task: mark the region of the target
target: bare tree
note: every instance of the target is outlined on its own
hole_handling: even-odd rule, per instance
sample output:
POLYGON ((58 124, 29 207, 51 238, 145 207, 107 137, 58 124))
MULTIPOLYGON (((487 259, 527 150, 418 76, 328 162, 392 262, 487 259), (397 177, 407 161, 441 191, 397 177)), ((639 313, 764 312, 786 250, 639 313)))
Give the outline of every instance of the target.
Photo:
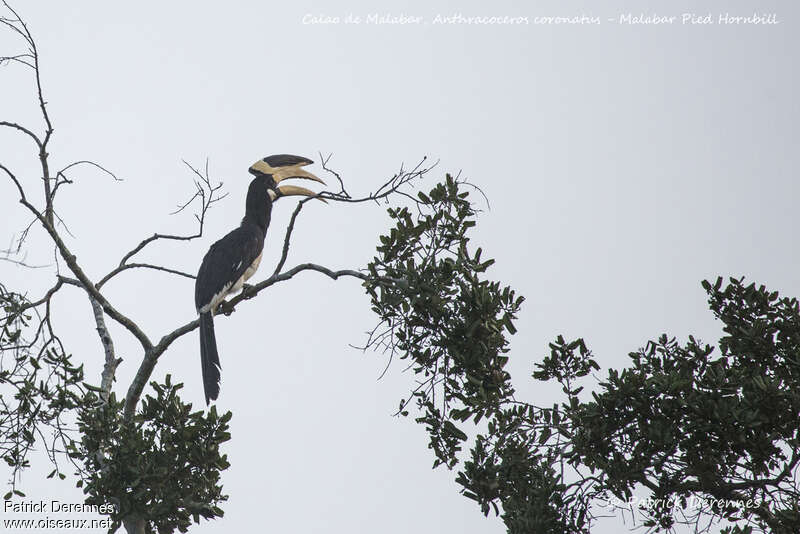
MULTIPOLYGON (((32 227, 41 226, 54 250, 53 284, 41 297, 33 300, 0 286, 0 293, 7 312, 2 320, 4 335, 0 351, 14 363, 1 372, 0 383, 13 387, 13 401, 0 397, 0 430, 3 434, 2 453, 14 470, 11 481, 12 493, 22 494, 16 486, 18 472, 29 465, 28 454, 35 442, 44 443, 55 468, 52 474, 64 478, 59 459, 69 458, 79 476, 78 485, 89 489, 90 502, 100 503, 104 498, 118 507, 114 519, 132 533, 142 533, 155 526, 160 530, 185 529, 191 518, 220 516, 222 512, 216 505, 225 499, 216 483, 219 471, 228 466, 224 456, 219 454, 218 445, 228 439, 227 426, 228 414, 218 417, 213 407, 204 415, 193 414, 173 395, 180 386, 170 383, 154 384, 155 402, 140 402, 156 365, 176 340, 198 328, 198 320, 171 326, 165 335, 146 331, 103 291, 108 281, 148 269, 183 279, 194 279, 194 275, 169 266, 136 261, 141 251, 165 241, 186 242, 201 238, 210 209, 225 196, 222 183, 212 180, 207 161, 202 170, 184 161, 192 177, 193 191, 174 213, 193 212, 197 231, 188 235, 155 232, 130 248, 106 275, 93 280, 65 240, 66 225, 57 212, 58 193, 67 186, 80 186, 79 171, 88 166, 118 181, 117 175, 93 160, 80 160, 57 166, 48 153, 54 130, 44 91, 36 42, 24 19, 4 0, 5 13, 0 18, 1 25, 21 39, 21 52, 0 56, 0 65, 18 66, 31 74, 43 126, 37 127, 7 120, 0 121, 0 126, 28 138, 41 175, 37 177, 17 173, 8 163, 0 160, 0 170, 16 189, 18 201, 32 217, 13 246, 4 252, 2 259, 30 268, 23 255, 32 227), (131 497, 139 485, 142 492, 155 492, 153 486, 125 478, 137 476, 124 465, 131 457, 115 452, 124 439, 131 454, 146 455, 154 443, 163 445, 171 439, 166 419, 178 426, 195 428, 198 433, 210 432, 208 458, 185 473, 185 479, 172 473, 176 486, 159 488, 161 500, 169 501, 171 509, 155 515, 141 508, 148 496, 131 497), (85 292, 105 359, 102 374, 94 379, 83 376, 82 367, 69 359, 53 327, 50 302, 69 287, 85 292), (114 387, 116 372, 122 361, 115 352, 115 346, 106 321, 114 321, 139 343, 140 354, 130 361, 139 367, 119 402, 114 387), (177 488, 197 478, 198 469, 205 469, 212 483, 205 487, 177 488), (44 361, 47 374, 42 391, 35 391, 44 361)), ((334 179, 338 187, 299 201, 284 232, 282 253, 270 276, 222 304, 221 312, 231 316, 238 305, 257 296, 276 283, 288 281, 303 271, 315 271, 335 280, 343 276, 369 280, 370 274, 361 269, 333 269, 314 263, 304 263, 287 268, 293 230, 306 201, 316 197, 344 205, 369 201, 379 203, 394 196, 417 200, 408 193, 411 185, 434 167, 424 159, 410 170, 402 168, 373 192, 357 197, 351 195, 340 175, 328 167, 330 156, 320 156, 323 169, 334 179)), ((165 458, 154 456, 155 473, 165 458)), ((188 449, 180 454, 199 454, 188 449)))

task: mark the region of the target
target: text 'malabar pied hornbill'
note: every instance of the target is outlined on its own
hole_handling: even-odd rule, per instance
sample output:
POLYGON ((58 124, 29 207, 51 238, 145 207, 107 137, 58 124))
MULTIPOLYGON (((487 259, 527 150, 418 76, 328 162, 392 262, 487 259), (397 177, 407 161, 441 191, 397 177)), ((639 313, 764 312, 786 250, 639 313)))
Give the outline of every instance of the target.
POLYGON ((249 168, 249 172, 255 176, 248 188, 245 215, 239 227, 235 229, 213 244, 203 259, 196 279, 195 292, 195 304, 200 317, 199 321, 202 373, 206 403, 218 397, 220 385, 220 364, 214 331, 213 316, 219 305, 227 295, 241 289, 244 284, 256 271, 261 261, 265 237, 271 218, 272 203, 281 197, 294 195, 315 196, 314 192, 304 188, 290 185, 277 186, 283 180, 293 178, 313 180, 325 184, 321 179, 301 168, 314 162, 306 158, 290 155, 272 155, 258 161, 249 168))

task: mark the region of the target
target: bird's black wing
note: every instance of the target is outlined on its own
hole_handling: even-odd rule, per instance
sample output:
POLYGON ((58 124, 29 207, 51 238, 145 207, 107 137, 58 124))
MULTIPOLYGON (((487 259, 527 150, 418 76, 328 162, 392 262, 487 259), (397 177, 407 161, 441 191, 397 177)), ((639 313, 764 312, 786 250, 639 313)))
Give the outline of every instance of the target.
POLYGON ((200 314, 200 329, 201 365, 206 403, 217 398, 219 392, 220 372, 220 364, 214 329, 212 302, 220 300, 228 293, 230 289, 260 255, 263 249, 264 233, 255 226, 243 224, 212 245, 204 258, 198 273, 195 288, 195 300, 197 309, 200 314))
POLYGON ((256 226, 244 225, 235 229, 213 244, 205 256, 199 269, 195 286, 195 303, 198 310, 209 304, 216 295, 227 292, 232 285, 236 282, 259 256, 263 249, 264 235, 256 226))

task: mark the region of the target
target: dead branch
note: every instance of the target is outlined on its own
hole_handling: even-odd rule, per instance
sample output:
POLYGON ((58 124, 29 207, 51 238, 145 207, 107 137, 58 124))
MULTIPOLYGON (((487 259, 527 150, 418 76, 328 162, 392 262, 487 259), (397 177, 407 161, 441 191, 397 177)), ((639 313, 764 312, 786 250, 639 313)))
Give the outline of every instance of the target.
POLYGON ((121 272, 125 270, 139 268, 148 269, 165 272, 190 279, 195 279, 196 276, 182 271, 161 266, 142 263, 127 263, 116 268, 108 274, 95 285, 99 289, 109 280, 121 272))
MULTIPOLYGON (((225 196, 222 192, 222 183, 213 183, 209 176, 208 161, 203 172, 184 161, 193 174, 195 191, 186 202, 179 204, 175 213, 179 213, 193 206, 198 206, 194 215, 198 225, 196 233, 188 235, 157 233, 144 239, 122 256, 117 266, 95 283, 88 276, 60 235, 59 225, 63 223, 54 210, 54 201, 59 188, 74 182, 69 172, 79 165, 93 166, 117 180, 115 175, 100 165, 88 160, 80 160, 67 165, 51 176, 48 147, 53 131, 42 89, 38 51, 31 35, 22 19, 2 0, 5 7, 13 14, 13 18, 2 19, 2 23, 23 38, 28 46, 27 55, 7 56, 6 61, 26 61, 34 70, 38 103, 45 126, 43 135, 39 135, 29 128, 13 122, 1 122, 0 126, 11 128, 33 139, 36 144, 44 191, 43 208, 39 208, 29 199, 20 179, 8 168, 0 163, 0 168, 13 182, 19 194, 19 201, 45 230, 55 245, 57 269, 59 259, 64 261, 71 276, 58 275, 56 284, 40 299, 29 305, 34 308, 43 304, 49 307, 50 299, 64 284, 82 288, 86 292, 91 304, 99 337, 105 353, 105 364, 101 380, 104 400, 110 394, 116 368, 120 361, 115 354, 114 345, 105 323, 105 315, 111 317, 139 341, 144 353, 137 373, 128 390, 125 405, 125 417, 129 419, 133 415, 144 388, 160 355, 164 353, 174 341, 197 327, 197 321, 193 321, 168 333, 155 345, 135 321, 117 309, 100 291, 106 283, 121 273, 137 268, 154 270, 191 279, 195 278, 191 274, 167 267, 144 262, 131 262, 132 258, 158 240, 189 241, 202 237, 207 213, 211 207, 225 196)), ((276 283, 288 280, 303 271, 316 271, 335 280, 344 276, 367 280, 368 274, 355 270, 335 270, 312 263, 303 263, 283 272, 289 253, 295 223, 307 199, 298 203, 285 232, 282 252, 272 276, 258 284, 248 288, 222 307, 223 314, 231 315, 239 302, 257 297, 259 292, 276 283)), ((433 168, 424 159, 408 172, 403 167, 374 192, 359 198, 354 197, 348 192, 340 175, 328 167, 331 155, 322 161, 323 169, 335 176, 339 186, 338 191, 325 191, 314 197, 331 201, 350 203, 386 201, 390 195, 402 195, 414 202, 418 202, 404 189, 433 168)))
POLYGON ((277 275, 283 267, 286 261, 290 246, 290 242, 296 220, 305 203, 316 198, 328 199, 341 202, 356 203, 371 201, 378 203, 394 193, 410 199, 416 205, 419 201, 404 191, 403 187, 409 185, 415 180, 422 177, 436 166, 438 162, 428 166, 423 166, 427 158, 423 157, 417 165, 410 171, 404 171, 402 164, 398 173, 381 185, 376 192, 367 195, 359 198, 353 198, 346 189, 340 174, 327 166, 332 155, 323 158, 321 154, 321 165, 324 170, 336 178, 340 186, 340 192, 323 191, 314 197, 305 198, 299 202, 291 217, 285 233, 282 254, 272 275, 277 275))
MULTIPOLYGON (((196 329, 199 324, 199 320, 194 320, 165 335, 151 350, 147 351, 126 396, 124 416, 126 420, 130 420, 134 415, 136 406, 160 356, 167 350, 172 343, 184 335, 196 329)), ((252 299, 262 290, 276 283, 288 280, 303 271, 310 270, 319 272, 335 280, 340 277, 347 276, 363 279, 367 279, 367 275, 358 271, 350 270, 343 270, 335 271, 316 264, 306 263, 297 266, 279 275, 274 275, 260 283, 247 289, 227 303, 223 303, 220 308, 224 315, 229 316, 235 311, 235 305, 244 300, 252 299)))
MULTIPOLYGON (((339 175, 327 167, 330 156, 322 162, 323 169, 336 177, 342 189, 338 192, 324 191, 318 195, 321 199, 352 203, 360 203, 370 201, 377 203, 381 201, 388 202, 388 196, 397 195, 405 197, 416 205, 420 201, 402 189, 423 177, 438 165, 438 161, 426 166, 427 157, 423 157, 411 170, 405 170, 402 164, 398 172, 380 186, 377 190, 359 198, 353 198, 346 189, 339 175)), ((302 200, 308 202, 313 197, 302 200)))
MULTIPOLYGON (((272 275, 261 283, 245 287, 240 294, 220 306, 220 312, 227 316, 234 313, 236 305, 245 300, 253 299, 263 290, 279 282, 287 281, 303 271, 315 271, 325 275, 334 280, 343 277, 352 277, 368 281, 369 275, 363 272, 348 269, 334 270, 312 263, 304 263, 284 272, 279 272, 283 267, 287 258, 295 222, 301 211, 304 203, 318 197, 322 197, 323 193, 314 197, 308 197, 298 202, 286 230, 282 254, 272 275)), ((144 388, 159 358, 174 341, 198 327, 198 320, 194 320, 163 336, 156 346, 147 352, 127 393, 124 418, 131 419, 144 388)), ((403 192, 401 188, 409 184, 414 180, 423 177, 432 167, 422 167, 423 160, 411 171, 396 174, 381 186, 377 192, 360 198, 353 199, 344 188, 338 193, 331 193, 325 197, 335 201, 362 202, 368 200, 378 201, 396 193, 403 193, 415 202, 419 202, 403 192)))
POLYGON ((18 251, 15 251, 11 249, 7 249, 5 250, 0 250, 0 261, 2 261, 30 269, 39 269, 49 267, 49 265, 33 265, 26 262, 26 254, 20 260, 11 256, 18 255, 18 251))
POLYGON ((3 170, 10 178, 15 185, 19 193, 21 200, 24 201, 26 200, 24 190, 21 185, 15 174, 10 171, 7 167, 0 163, 0 170, 3 170))
POLYGON ((197 232, 186 236, 156 233, 140 242, 139 244, 124 255, 117 267, 104 276, 98 283, 98 288, 120 273, 133 268, 146 268, 158 270, 194 279, 193 275, 164 267, 147 264, 128 264, 127 262, 147 246, 158 240, 189 241, 202 237, 207 213, 212 206, 227 196, 227 193, 222 194, 223 182, 214 184, 210 178, 207 159, 204 174, 184 160, 183 163, 199 178, 194 180, 195 191, 188 201, 179 205, 177 210, 173 214, 180 213, 199 199, 200 205, 194 216, 198 224, 197 232))
POLYGON ((60 254, 85 291, 100 304, 105 312, 129 331, 142 345, 146 351, 153 345, 148 338, 135 322, 120 312, 102 295, 77 262, 77 258, 66 245, 50 221, 33 206, 23 198, 19 200, 40 222, 54 242, 60 254))
POLYGON ((32 54, 18 54, 14 56, 4 56, 0 57, 0 65, 7 62, 9 63, 16 62, 26 66, 32 69, 34 68, 33 64, 28 61, 28 59, 32 59, 32 54))
POLYGON ((75 182, 68 178, 66 174, 67 171, 75 167, 82 165, 88 165, 94 167, 99 170, 108 175, 116 181, 123 181, 112 172, 101 165, 95 162, 87 160, 80 160, 69 164, 56 173, 56 181, 51 194, 53 202, 58 190, 63 185, 72 184, 75 182))
POLYGON ((339 194, 349 198, 350 196, 347 192, 343 181, 340 175, 337 171, 330 169, 327 165, 331 158, 333 154, 331 153, 326 157, 320 152, 319 154, 321 167, 327 172, 336 178, 339 184, 340 188, 339 194))
POLYGON ((32 138, 37 145, 37 147, 41 148, 42 142, 35 133, 28 129, 18 124, 10 122, 4 121, 0 121, 0 126, 12 128, 22 132, 28 136, 32 138))
POLYGON ((89 299, 91 303, 96 324, 96 329, 105 353, 105 362, 101 377, 101 391, 100 396, 103 402, 107 402, 110 396, 116 369, 122 359, 115 358, 115 351, 113 341, 106 327, 103 310, 99 303, 94 299, 90 297, 89 299))
POLYGON ((48 290, 42 298, 36 301, 29 303, 21 308, 22 312, 29 308, 35 308, 45 303, 49 304, 51 298, 64 284, 63 280, 59 279, 53 287, 48 290))
MULTIPOLYGON (((124 419, 130 421, 157 362, 175 340, 197 328, 198 321, 194 320, 164 335, 155 345, 137 322, 114 306, 101 290, 106 283, 121 273, 135 269, 150 269, 194 280, 194 275, 175 269, 150 263, 134 262, 133 258, 151 244, 160 240, 189 241, 202 237, 208 210, 225 196, 222 192, 222 183, 213 183, 209 176, 208 161, 203 172, 184 161, 193 174, 194 192, 186 202, 178 205, 175 214, 193 208, 198 231, 190 235, 156 233, 144 239, 122 256, 117 266, 95 283, 88 275, 62 236, 70 232, 54 208, 56 195, 62 187, 74 183, 74 172, 79 165, 91 166, 118 180, 115 174, 90 160, 79 160, 65 166, 52 176, 48 147, 54 131, 43 92, 38 50, 27 26, 5 0, 0 0, 13 17, 0 19, 0 24, 22 37, 27 45, 27 52, 0 57, 0 63, 18 63, 31 68, 34 73, 36 93, 44 128, 31 128, 11 121, 1 121, 0 125, 34 140, 41 173, 36 178, 42 181, 43 198, 35 199, 30 190, 33 179, 23 180, 1 162, 0 171, 8 177, 17 189, 19 201, 34 218, 17 243, 20 250, 32 224, 38 223, 43 227, 54 246, 56 282, 39 300, 23 303, 21 313, 28 309, 39 318, 29 348, 12 341, 11 350, 28 349, 41 342, 40 357, 49 344, 57 344, 61 353, 65 354, 60 341, 53 333, 50 315, 52 297, 66 285, 78 287, 85 291, 90 302, 98 336, 104 351, 104 364, 100 379, 100 399, 105 403, 111 398, 116 371, 122 359, 117 357, 114 343, 106 323, 106 315, 126 329, 142 346, 142 357, 135 376, 128 389, 124 404, 124 419), (68 269, 61 274, 63 264, 68 269), (44 304, 44 317, 40 312, 44 304)), ((291 236, 305 200, 296 207, 285 233, 281 256, 272 275, 257 285, 250 287, 221 307, 223 314, 230 315, 241 301, 255 298, 261 291, 279 282, 289 280, 303 271, 316 271, 334 280, 345 276, 367 281, 367 273, 349 269, 335 270, 312 263, 303 263, 284 271, 291 244, 291 236)), ((348 192, 340 175, 327 167, 329 156, 323 160, 323 169, 337 177, 339 190, 319 193, 315 198, 350 203, 385 201, 391 195, 402 195, 416 203, 404 188, 433 168, 424 166, 424 159, 411 171, 400 170, 373 193, 357 199, 348 192)), ((69 450, 60 420, 55 418, 63 448, 59 451, 55 438, 49 442, 44 435, 39 435, 55 463, 56 454, 69 450)), ((128 531, 143 530, 144 521, 132 515, 123 520, 128 531)), ((63 365, 69 369, 82 374, 82 368, 63 365)), ((82 390, 75 398, 83 398, 86 392, 82 390)), ((25 450, 32 446, 33 440, 31 436, 25 450)), ((0 405, 6 408, 4 400, 0 396, 0 405)))

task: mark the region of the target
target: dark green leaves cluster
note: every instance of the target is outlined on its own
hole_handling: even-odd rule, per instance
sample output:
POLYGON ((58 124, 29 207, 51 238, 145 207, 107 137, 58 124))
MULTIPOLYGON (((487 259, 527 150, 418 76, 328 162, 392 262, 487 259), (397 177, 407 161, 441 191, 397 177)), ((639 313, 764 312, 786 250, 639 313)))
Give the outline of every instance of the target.
POLYGON ((704 281, 712 312, 725 324, 719 354, 691 337, 684 346, 665 336, 630 355, 632 366, 619 372, 612 369, 591 402, 571 407, 566 411, 573 424, 572 453, 580 463, 605 474, 604 486, 620 498, 630 498, 640 484, 652 492, 652 496, 677 505, 652 509, 646 524, 656 529, 667 529, 681 519, 698 511, 697 498, 725 503, 753 501, 751 506, 703 507, 702 514, 734 521, 750 520, 772 532, 800 532, 800 509, 798 505, 797 465, 800 458, 800 316, 797 299, 779 298, 777 293, 732 278, 724 289, 720 278, 713 285, 704 281))
POLYGON ((555 405, 551 408, 542 408, 507 398, 503 409, 496 411, 487 424, 486 431, 477 437, 470 459, 466 461, 456 480, 462 487, 463 494, 479 503, 484 514, 493 511, 501 516, 511 534, 537 532, 558 534, 567 533, 588 533, 592 518, 591 505, 605 491, 591 478, 584 478, 580 473, 569 471, 568 466, 576 467, 570 444, 574 424, 566 414, 579 405, 577 395, 582 390, 575 382, 599 367, 581 339, 567 343, 560 335, 550 346, 551 352, 537 367, 534 377, 540 380, 556 380, 561 384, 570 401, 562 406, 555 405))
MULTIPOLYGON (((434 464, 453 467, 459 462, 458 453, 468 438, 465 426, 486 425, 486 432, 477 436, 470 453, 456 479, 464 495, 478 503, 485 514, 501 511, 510 533, 583 532, 589 521, 584 508, 575 504, 584 494, 564 484, 559 464, 563 459, 562 433, 569 427, 557 408, 544 410, 514 400, 509 374, 505 371, 510 336, 516 332, 514 320, 524 299, 510 288, 484 278, 494 260, 483 258, 481 249, 470 246, 469 232, 475 225, 476 212, 462 183, 448 176, 445 182, 437 185, 429 194, 421 194, 415 207, 388 210, 395 224, 388 235, 382 236, 377 255, 369 265, 370 280, 365 284, 380 322, 366 344, 408 361, 416 376, 416 384, 409 398, 400 402, 399 412, 405 415, 408 402, 415 400, 419 415, 415 421, 425 425, 436 458, 434 464)), ((553 348, 553 360, 547 370, 567 382, 597 367, 582 342, 571 345, 561 340, 553 348), (579 347, 583 359, 566 357, 579 347), (566 358, 556 363, 556 353, 566 358)))
POLYGON ((479 503, 484 514, 488 514, 492 510, 497 514, 501 513, 498 504, 502 506, 502 517, 510 533, 526 533, 530 532, 559 534, 578 531, 574 525, 584 525, 585 517, 571 517, 571 498, 557 468, 560 460, 557 448, 548 446, 552 436, 550 424, 544 421, 543 416, 548 412, 520 404, 497 412, 488 423, 486 432, 478 436, 470 454, 456 478, 465 496, 479 503))
POLYGON ((427 194, 420 193, 414 210, 406 207, 388 210, 395 225, 387 236, 382 236, 376 256, 368 266, 371 278, 364 283, 380 322, 367 344, 380 347, 408 362, 417 377, 417 384, 409 398, 401 401, 399 412, 405 416, 407 404, 414 399, 420 413, 417 421, 425 425, 430 435, 430 446, 436 454, 435 464, 455 465, 460 444, 468 438, 457 424, 471 418, 478 420, 494 412, 513 392, 505 366, 507 361, 508 343, 505 332, 514 333, 513 321, 523 300, 509 288, 483 278, 484 274, 494 260, 483 259, 481 249, 472 250, 467 233, 475 224, 475 211, 462 184, 448 175, 445 182, 439 184, 427 194))
POLYGON ((221 454, 219 446, 230 439, 229 428, 230 412, 219 417, 214 406, 207 412, 191 410, 191 404, 184 404, 178 395, 183 384, 172 384, 168 374, 164 384, 151 383, 156 396, 147 396, 132 423, 124 423, 121 415, 122 406, 112 396, 108 403, 97 409, 83 410, 79 420, 83 440, 81 448, 72 453, 86 463, 87 478, 78 482, 87 495, 87 503, 99 505, 109 503, 117 507, 112 519, 119 523, 122 518, 138 518, 145 520, 147 532, 185 532, 193 521, 198 523, 201 516, 208 519, 224 515, 218 504, 227 499, 219 483, 221 472, 229 467, 226 455, 221 454))
POLYGON ((57 450, 74 445, 77 436, 67 429, 74 419, 70 412, 83 403, 83 367, 74 365, 54 332, 48 315, 42 317, 24 296, 6 290, 0 283, 0 304, 2 311, 0 318, 0 454, 13 473, 11 481, 12 489, 5 497, 10 498, 12 494, 23 495, 15 486, 19 470, 29 467, 29 454, 37 444, 47 452, 56 469, 52 473, 64 477, 57 460, 57 450))
POLYGON ((630 367, 611 371, 589 397, 580 384, 599 367, 581 338, 570 342, 559 335, 533 373, 533 379, 560 383, 566 400, 549 408, 515 400, 506 365, 514 320, 522 300, 511 289, 483 278, 492 261, 482 257, 480 248, 471 247, 468 235, 477 215, 461 183, 449 176, 428 194, 420 194, 415 207, 388 210, 395 227, 382 237, 365 286, 380 321, 366 344, 407 361, 417 380, 409 398, 401 401, 398 412, 406 416, 409 403, 415 400, 419 421, 428 431, 436 465, 456 466, 472 422, 479 431, 456 479, 464 495, 476 501, 484 513, 500 513, 510 533, 588 533, 597 513, 611 512, 610 497, 623 503, 642 493, 659 504, 637 510, 651 531, 671 531, 679 522, 700 529, 719 522, 723 533, 742 534, 756 529, 782 534, 800 532, 800 315, 797 301, 740 280, 704 282, 712 312, 724 323, 718 351, 690 336, 685 344, 665 334, 630 355, 630 367))

